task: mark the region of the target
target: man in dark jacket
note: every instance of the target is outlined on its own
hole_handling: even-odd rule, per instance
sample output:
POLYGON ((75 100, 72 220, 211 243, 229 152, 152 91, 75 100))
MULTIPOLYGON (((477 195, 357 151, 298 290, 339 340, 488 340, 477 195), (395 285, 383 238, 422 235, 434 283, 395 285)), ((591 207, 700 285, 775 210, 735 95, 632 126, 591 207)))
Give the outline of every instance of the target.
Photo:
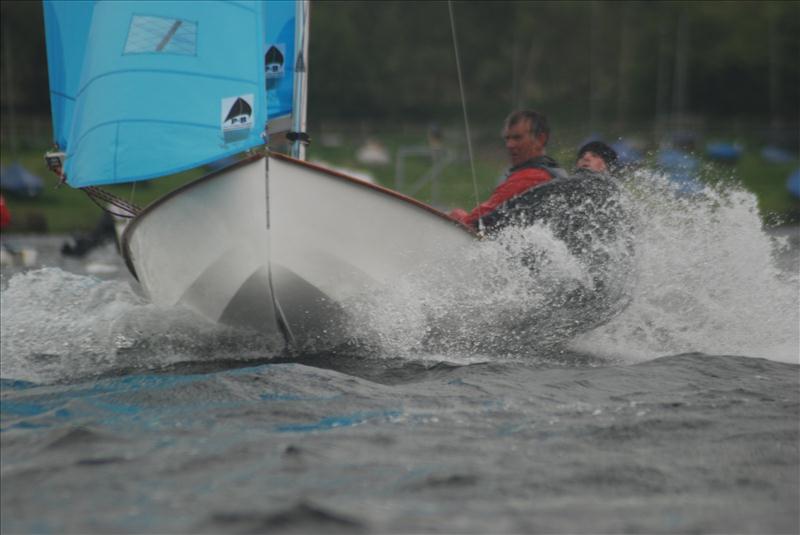
POLYGON ((550 136, 550 130, 546 117, 539 112, 528 110, 520 110, 509 115, 505 122, 503 135, 511 164, 505 179, 494 191, 488 200, 480 204, 469 213, 462 209, 454 209, 449 216, 469 226, 477 227, 481 218, 489 214, 507 201, 538 185, 545 183, 556 177, 565 176, 564 172, 553 159, 547 156, 545 148, 550 136))

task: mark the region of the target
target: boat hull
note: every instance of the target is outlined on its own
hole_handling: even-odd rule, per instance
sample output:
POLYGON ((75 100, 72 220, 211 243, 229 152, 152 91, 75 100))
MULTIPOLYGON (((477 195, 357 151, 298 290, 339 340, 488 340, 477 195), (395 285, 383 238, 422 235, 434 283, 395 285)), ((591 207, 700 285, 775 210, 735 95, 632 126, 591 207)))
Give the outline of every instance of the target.
POLYGON ((292 346, 299 348, 314 344, 322 335, 329 340, 332 333, 347 334, 341 327, 348 318, 348 305, 358 298, 385 287, 423 264, 454 259, 476 239, 472 231, 430 207, 386 189, 311 164, 280 155, 252 158, 204 177, 154 203, 139 215, 124 232, 122 249, 128 265, 153 303, 169 306, 185 305, 216 322, 252 328, 264 333, 285 336, 292 346))

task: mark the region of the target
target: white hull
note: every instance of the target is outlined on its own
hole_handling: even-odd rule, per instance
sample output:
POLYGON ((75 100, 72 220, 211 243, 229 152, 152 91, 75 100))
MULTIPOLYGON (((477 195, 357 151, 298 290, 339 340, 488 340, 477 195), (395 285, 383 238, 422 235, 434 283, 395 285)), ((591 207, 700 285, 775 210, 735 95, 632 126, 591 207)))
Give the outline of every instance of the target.
POLYGON ((423 264, 451 259, 474 240, 474 234, 434 209, 385 189, 309 164, 277 154, 245 161, 197 181, 155 203, 134 220, 123 236, 123 255, 152 301, 164 305, 187 305, 214 321, 253 328, 266 333, 283 333, 294 346, 301 346, 346 317, 346 307, 353 297, 386 286, 423 264))

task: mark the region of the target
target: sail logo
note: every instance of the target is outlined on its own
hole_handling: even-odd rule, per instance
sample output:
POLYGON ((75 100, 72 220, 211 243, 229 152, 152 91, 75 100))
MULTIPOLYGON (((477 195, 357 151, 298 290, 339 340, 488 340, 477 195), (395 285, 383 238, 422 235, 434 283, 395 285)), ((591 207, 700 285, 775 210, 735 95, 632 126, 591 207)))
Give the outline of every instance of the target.
POLYGON ((265 55, 265 75, 267 79, 281 78, 284 74, 285 54, 285 44, 277 43, 270 46, 269 47, 265 55))
POLYGON ((241 140, 247 138, 254 124, 253 118, 254 94, 247 94, 238 96, 225 98, 221 100, 221 126, 224 139, 226 143, 241 140))

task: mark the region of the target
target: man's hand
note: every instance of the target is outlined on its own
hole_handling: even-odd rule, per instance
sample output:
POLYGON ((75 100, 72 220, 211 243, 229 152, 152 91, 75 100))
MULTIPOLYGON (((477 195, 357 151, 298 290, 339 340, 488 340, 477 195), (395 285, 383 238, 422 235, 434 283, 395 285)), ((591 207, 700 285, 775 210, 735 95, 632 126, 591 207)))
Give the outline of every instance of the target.
POLYGON ((453 219, 463 222, 465 218, 467 218, 469 214, 466 210, 459 208, 455 208, 449 212, 448 216, 453 219))

